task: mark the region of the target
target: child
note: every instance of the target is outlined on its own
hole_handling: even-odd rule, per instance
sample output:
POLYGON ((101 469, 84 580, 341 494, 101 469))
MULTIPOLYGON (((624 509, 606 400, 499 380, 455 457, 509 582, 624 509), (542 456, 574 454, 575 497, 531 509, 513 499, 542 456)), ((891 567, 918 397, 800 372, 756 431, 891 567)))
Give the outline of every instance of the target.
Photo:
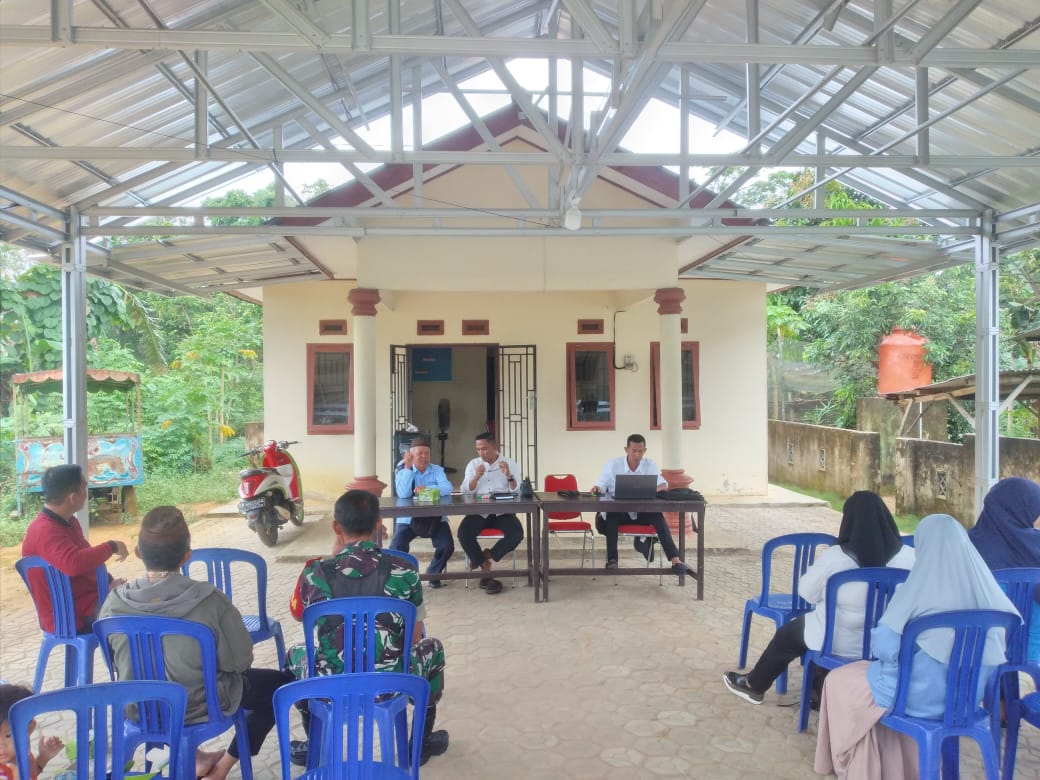
MULTIPOLYGON (((9 719, 9 711, 14 703, 32 695, 31 690, 25 687, 3 683, 0 687, 0 780, 17 780, 18 774, 15 758, 14 744, 9 719)), ((41 732, 38 743, 36 756, 29 755, 30 762, 29 773, 32 780, 36 779, 43 768, 65 745, 59 737, 48 738, 41 732)), ((30 734, 35 728, 35 719, 29 725, 30 734)))

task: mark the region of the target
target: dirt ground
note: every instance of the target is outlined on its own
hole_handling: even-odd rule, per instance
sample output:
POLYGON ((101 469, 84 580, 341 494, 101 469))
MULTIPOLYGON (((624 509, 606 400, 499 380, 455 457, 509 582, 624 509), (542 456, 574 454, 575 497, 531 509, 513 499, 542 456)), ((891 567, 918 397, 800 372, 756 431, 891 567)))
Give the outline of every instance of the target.
MULTIPOLYGON (((0 608, 8 604, 10 599, 17 599, 27 596, 24 585, 13 565, 21 556, 21 543, 7 547, 0 547, 0 608)), ((109 540, 123 541, 132 552, 135 547, 140 518, 121 524, 92 522, 89 532, 89 537, 92 544, 99 544, 109 540)), ((182 507, 189 524, 204 516, 219 504, 213 502, 188 505, 182 507)))

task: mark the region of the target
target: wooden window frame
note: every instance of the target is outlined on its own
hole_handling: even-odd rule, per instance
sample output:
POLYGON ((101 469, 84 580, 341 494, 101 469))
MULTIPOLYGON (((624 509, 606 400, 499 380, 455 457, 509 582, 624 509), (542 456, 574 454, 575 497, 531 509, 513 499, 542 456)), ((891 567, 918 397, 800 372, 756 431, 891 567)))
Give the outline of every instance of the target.
POLYGON ((353 356, 353 344, 324 344, 308 343, 307 348, 307 435, 337 435, 354 433, 354 413, 355 407, 354 378, 355 362, 353 356), (314 375, 316 356, 320 353, 349 353, 348 404, 347 424, 317 424, 313 423, 314 403, 314 375))
POLYGON ((580 342, 568 342, 566 346, 566 391, 567 425, 566 430, 571 431, 600 430, 608 430, 612 431, 616 429, 616 407, 614 356, 614 344, 607 342, 584 343, 580 342), (574 360, 577 351, 603 352, 606 356, 608 368, 608 379, 610 410, 609 419, 602 421, 578 422, 576 412, 578 400, 574 360))
MULTIPOLYGON (((661 430, 661 424, 659 411, 661 407, 660 386, 660 341, 653 341, 651 345, 651 352, 650 356, 651 368, 650 372, 652 405, 650 411, 650 430, 661 430), (654 408, 658 409, 658 419, 654 419, 654 408)), ((683 430, 698 430, 701 426, 702 418, 699 391, 700 370, 699 365, 699 341, 681 341, 681 351, 692 353, 693 371, 693 388, 695 416, 691 421, 683 421, 683 430)))

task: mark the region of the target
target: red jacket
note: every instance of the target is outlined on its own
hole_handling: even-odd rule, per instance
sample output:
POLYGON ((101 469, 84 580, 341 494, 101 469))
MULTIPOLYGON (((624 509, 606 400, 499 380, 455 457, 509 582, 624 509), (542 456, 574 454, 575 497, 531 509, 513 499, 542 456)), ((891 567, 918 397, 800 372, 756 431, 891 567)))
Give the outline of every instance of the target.
MULTIPOLYGON (((75 516, 67 523, 45 506, 27 529, 22 545, 22 556, 37 555, 70 577, 79 631, 89 630, 98 610, 98 592, 96 568, 104 564, 114 553, 107 542, 96 546, 89 545, 75 516)), ((42 629, 49 632, 54 631, 54 618, 43 572, 30 572, 30 584, 42 629)))

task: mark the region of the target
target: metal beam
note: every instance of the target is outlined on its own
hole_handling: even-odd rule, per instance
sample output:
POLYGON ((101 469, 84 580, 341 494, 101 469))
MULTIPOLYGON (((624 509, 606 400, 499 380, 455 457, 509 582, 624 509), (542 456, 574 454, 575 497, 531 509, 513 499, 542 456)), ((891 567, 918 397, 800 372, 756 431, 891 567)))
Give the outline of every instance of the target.
POLYGON ((281 18, 303 38, 310 43, 313 49, 320 50, 329 39, 329 35, 313 22, 295 6, 291 5, 284 0, 260 0, 264 5, 281 18))
MULTIPOLYGON (((539 39, 508 37, 401 35, 370 35, 368 47, 355 44, 354 35, 332 34, 321 50, 328 55, 347 56, 360 53, 471 57, 606 57, 610 59, 622 56, 616 41, 606 53, 593 40, 539 39)), ((272 54, 313 53, 315 48, 293 33, 268 33, 227 30, 148 30, 74 26, 71 41, 63 46, 70 49, 119 49, 171 51, 200 49, 272 54)), ((883 64, 875 47, 868 46, 712 43, 674 41, 662 47, 658 58, 669 63, 764 64, 870 65, 883 64)), ((896 52, 887 64, 897 67, 943 67, 1030 68, 1040 66, 1040 49, 997 51, 960 47, 939 47, 917 60, 907 52, 896 52)), ((36 48, 54 46, 50 26, 0 25, 0 35, 6 47, 26 46, 36 48)))

